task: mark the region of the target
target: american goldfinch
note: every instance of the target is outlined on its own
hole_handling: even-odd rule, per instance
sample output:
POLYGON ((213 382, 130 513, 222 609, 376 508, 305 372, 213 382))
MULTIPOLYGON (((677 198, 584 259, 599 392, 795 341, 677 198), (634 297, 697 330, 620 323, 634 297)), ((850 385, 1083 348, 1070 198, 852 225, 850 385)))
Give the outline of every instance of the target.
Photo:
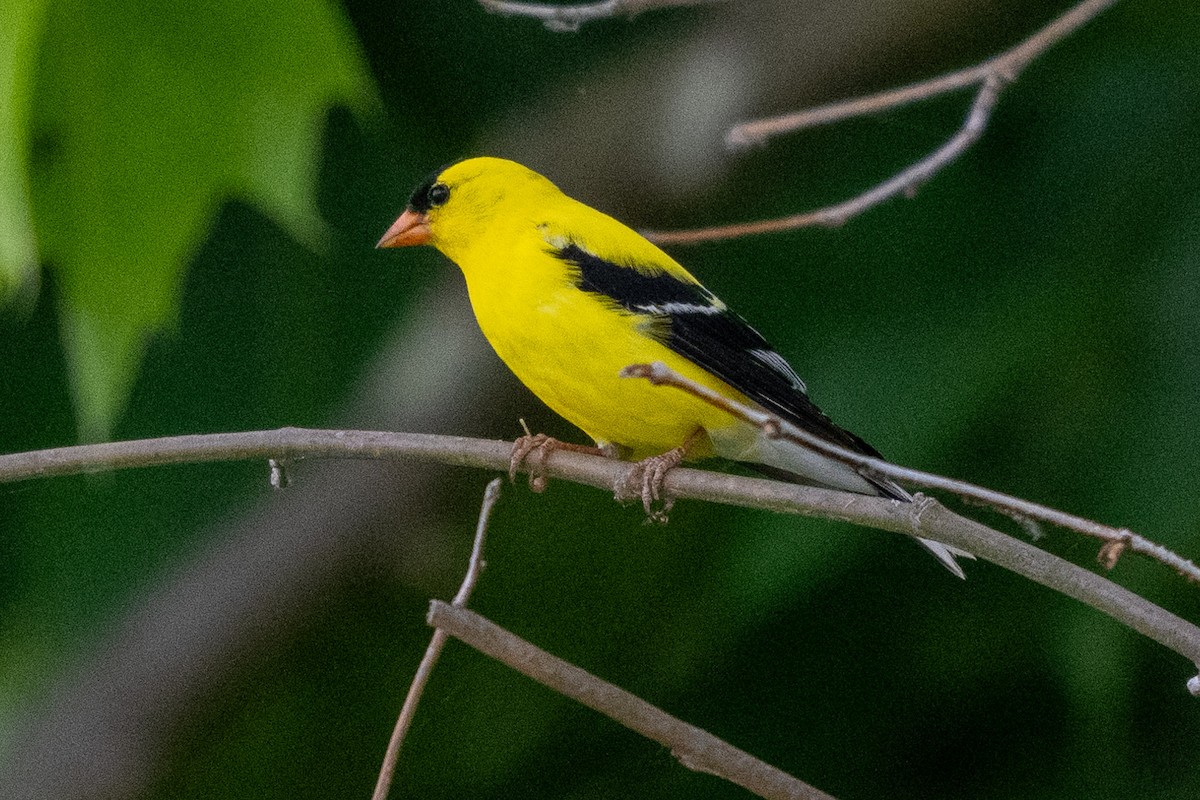
MULTIPOLYGON (((433 245, 461 268, 480 329, 503 361, 549 407, 585 432, 606 453, 644 460, 656 480, 680 460, 717 456, 753 465, 779 478, 909 502, 912 496, 891 480, 858 473, 853 467, 788 441, 768 438, 756 427, 688 393, 618 376, 628 364, 660 361, 683 376, 741 403, 757 406, 843 448, 875 457, 880 455, 862 439, 834 424, 809 398, 804 382, 766 340, 671 257, 626 225, 564 194, 545 177, 513 161, 484 157, 457 162, 416 188, 406 209, 380 240, 378 247, 433 245)), ((932 541, 918 540, 955 574, 964 575, 954 556, 966 554, 932 541)))

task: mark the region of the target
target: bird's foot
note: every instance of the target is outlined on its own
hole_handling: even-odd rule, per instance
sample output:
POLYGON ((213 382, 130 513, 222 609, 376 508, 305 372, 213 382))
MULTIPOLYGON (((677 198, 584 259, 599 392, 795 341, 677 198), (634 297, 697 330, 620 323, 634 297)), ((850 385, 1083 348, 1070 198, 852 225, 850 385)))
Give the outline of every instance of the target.
POLYGON ((529 488, 538 494, 546 490, 547 478, 544 471, 545 462, 554 451, 563 450, 598 455, 609 456, 610 452, 603 448, 562 442, 545 434, 530 434, 526 428, 526 434, 515 440, 510 457, 509 472, 510 480, 515 482, 517 473, 529 456, 533 453, 537 452, 537 461, 528 466, 529 488))
POLYGON ((646 458, 633 464, 629 471, 619 479, 614 489, 616 497, 620 499, 640 498, 648 520, 662 525, 667 522, 669 513, 674 504, 674 499, 665 493, 664 484, 667 473, 682 462, 687 452, 687 446, 681 446, 658 455, 646 458), (655 508, 655 503, 661 503, 660 507, 655 508))

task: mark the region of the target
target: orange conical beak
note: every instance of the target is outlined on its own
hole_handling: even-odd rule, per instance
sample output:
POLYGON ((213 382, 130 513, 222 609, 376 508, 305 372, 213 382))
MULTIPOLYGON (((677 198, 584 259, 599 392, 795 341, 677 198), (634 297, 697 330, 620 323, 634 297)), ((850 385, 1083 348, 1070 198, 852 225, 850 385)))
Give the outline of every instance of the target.
POLYGON ((376 246, 377 248, 414 246, 428 243, 430 238, 429 221, 427 215, 409 208, 405 210, 380 239, 376 246))

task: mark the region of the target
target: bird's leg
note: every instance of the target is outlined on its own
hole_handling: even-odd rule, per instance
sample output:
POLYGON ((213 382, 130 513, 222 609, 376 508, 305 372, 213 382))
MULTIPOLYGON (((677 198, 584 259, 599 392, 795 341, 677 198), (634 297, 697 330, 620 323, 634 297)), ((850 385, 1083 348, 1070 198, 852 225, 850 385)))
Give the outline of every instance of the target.
POLYGON ((633 497, 640 497, 648 520, 654 522, 665 523, 675 500, 664 493, 663 486, 667 473, 682 462, 697 440, 703 433, 702 429, 697 429, 679 446, 658 455, 649 457, 635 463, 623 478, 619 480, 616 492, 618 498, 633 497), (660 500, 663 506, 656 511, 652 505, 660 500))
POLYGON ((510 458, 509 473, 510 480, 515 481, 517 472, 530 454, 536 451, 538 455, 537 463, 529 466, 529 486, 535 492, 543 492, 548 484, 543 470, 546 459, 556 450, 565 450, 609 457, 615 457, 615 452, 610 448, 581 445, 563 442, 543 434, 532 434, 521 419, 522 427, 527 431, 524 435, 515 440, 510 458))

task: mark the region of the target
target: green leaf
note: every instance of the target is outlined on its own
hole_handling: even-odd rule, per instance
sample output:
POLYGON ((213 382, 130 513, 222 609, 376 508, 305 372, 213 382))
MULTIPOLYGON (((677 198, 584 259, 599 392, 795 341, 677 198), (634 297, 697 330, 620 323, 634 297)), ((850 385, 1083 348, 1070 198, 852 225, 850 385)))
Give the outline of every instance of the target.
POLYGON ((45 8, 44 0, 5 0, 3 14, 5 23, 0 26, 0 159, 0 304, 18 287, 36 276, 36 249, 31 215, 28 167, 29 137, 28 119, 30 110, 33 66, 45 8))
POLYGON ((259 204, 294 235, 313 244, 323 236, 313 197, 322 114, 335 101, 361 107, 372 99, 372 89, 355 39, 336 5, 291 0, 230 0, 195 4, 176 0, 165 3, 119 0, 63 0, 51 6, 41 51, 34 118, 39 144, 34 174, 34 216, 44 255, 56 277, 81 434, 88 439, 104 438, 127 399, 147 338, 174 323, 184 269, 223 199, 238 198, 259 204))

